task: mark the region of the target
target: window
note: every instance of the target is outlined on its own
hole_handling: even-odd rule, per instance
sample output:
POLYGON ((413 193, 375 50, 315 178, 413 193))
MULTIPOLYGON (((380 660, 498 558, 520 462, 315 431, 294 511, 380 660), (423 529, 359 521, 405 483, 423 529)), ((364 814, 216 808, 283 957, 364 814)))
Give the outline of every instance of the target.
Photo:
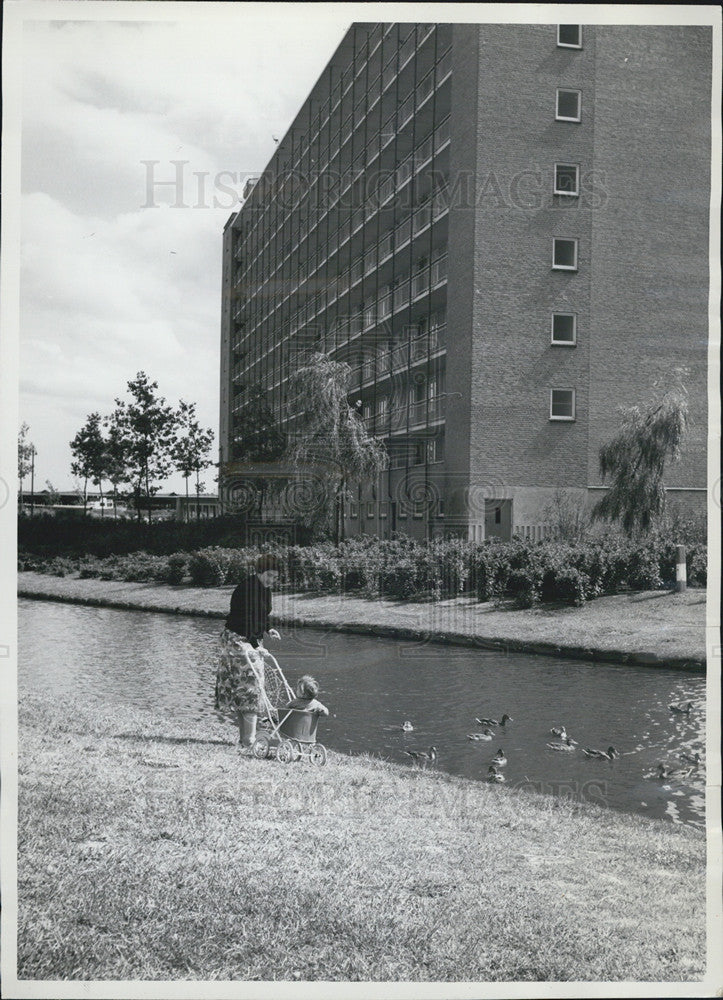
POLYGON ((379 506, 379 518, 388 518, 388 501, 380 501, 379 506))
POLYGON ((579 196, 579 166, 577 165, 556 163, 554 175, 554 194, 558 195, 579 196))
POLYGON ((441 438, 431 438, 427 443, 427 462, 430 464, 443 461, 443 443, 441 438))
POLYGON ((375 503, 372 499, 372 501, 367 501, 367 519, 374 519, 374 509, 375 503))
POLYGON ((500 506, 495 508, 495 513, 494 520, 495 524, 501 524, 501 510, 500 506))
POLYGON ((557 47, 575 48, 578 49, 582 48, 582 26, 574 24, 558 24, 557 29, 557 47))
POLYGON ((415 500, 413 503, 413 517, 418 519, 424 516, 424 500, 415 500))
POLYGON ((581 92, 576 90, 558 89, 556 95, 556 120, 578 122, 581 120, 581 92))
POLYGON ((576 315, 569 313, 553 313, 551 320, 551 343, 554 345, 575 346, 576 342, 576 315))
POLYGON ((359 513, 359 509, 357 501, 350 501, 349 510, 349 516, 352 518, 357 518, 359 513))
POLYGON ((575 389, 550 389, 550 421, 575 421, 575 389))
POLYGON ((407 519, 407 503, 401 499, 398 503, 398 507, 397 514, 398 519, 407 519))
POLYGON ((577 239, 557 238, 553 238, 553 254, 552 265, 553 269, 577 271, 578 243, 577 239))
POLYGON ((380 396, 377 400, 377 405, 376 409, 377 413, 377 417, 381 419, 385 417, 388 411, 388 398, 385 396, 380 396))

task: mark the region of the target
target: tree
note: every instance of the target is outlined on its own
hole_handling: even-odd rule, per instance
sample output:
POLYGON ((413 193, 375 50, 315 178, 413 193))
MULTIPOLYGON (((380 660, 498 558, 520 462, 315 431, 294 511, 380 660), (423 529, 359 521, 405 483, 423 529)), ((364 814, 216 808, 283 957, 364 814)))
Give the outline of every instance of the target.
POLYGON ((108 434, 105 440, 105 476, 112 486, 114 517, 117 517, 117 502, 119 494, 119 486, 129 480, 126 446, 122 428, 119 423, 116 411, 110 417, 106 417, 104 421, 105 425, 108 429, 108 434))
POLYGON ((200 482, 200 472, 212 463, 208 455, 215 435, 212 429, 202 429, 196 417, 195 404, 180 400, 178 415, 178 436, 172 447, 172 458, 176 469, 182 473, 186 486, 186 507, 188 511, 189 479, 194 472, 196 477, 195 487, 197 500, 196 511, 197 520, 200 519, 200 505, 199 500, 204 484, 200 482))
POLYGON ((85 425, 80 429, 70 443, 71 450, 74 460, 71 466, 71 473, 83 480, 83 511, 87 513, 87 485, 89 480, 99 488, 101 500, 103 496, 102 481, 106 478, 107 456, 107 446, 102 434, 101 425, 101 417, 99 413, 95 412, 88 415, 85 425))
POLYGON ((116 409, 107 422, 115 429, 116 445, 124 458, 123 480, 131 484, 139 523, 141 519, 142 500, 146 501, 148 519, 151 523, 151 497, 159 490, 156 481, 167 479, 173 468, 172 455, 178 416, 171 406, 166 404, 165 398, 157 396, 158 383, 149 381, 147 374, 141 371, 127 385, 131 398, 130 403, 116 398, 116 409))
POLYGON ((593 518, 620 521, 627 535, 649 531, 655 520, 663 514, 665 509, 665 490, 663 476, 667 459, 677 460, 680 454, 681 443, 687 427, 688 412, 687 391, 678 372, 672 387, 667 390, 660 399, 642 407, 622 408, 621 430, 611 441, 601 447, 599 454, 599 467, 602 480, 610 479, 610 488, 592 510, 593 518))
POLYGON ((29 473, 31 476, 31 511, 34 511, 34 462, 37 452, 33 443, 28 440, 29 426, 25 421, 21 426, 18 438, 18 477, 20 489, 20 502, 22 507, 23 487, 24 479, 29 473))
POLYGON ((61 500, 61 495, 59 491, 48 478, 45 481, 47 492, 47 496, 45 501, 47 505, 51 506, 59 504, 61 500))
POLYGON ((347 363, 334 361, 324 353, 314 353, 308 363, 297 369, 290 380, 291 409, 301 417, 299 429, 290 442, 286 456, 296 469, 322 467, 327 478, 333 511, 334 537, 337 543, 343 537, 344 501, 348 487, 366 480, 374 480, 387 464, 387 454, 384 445, 368 434, 361 418, 348 402, 347 389, 351 368, 347 363))

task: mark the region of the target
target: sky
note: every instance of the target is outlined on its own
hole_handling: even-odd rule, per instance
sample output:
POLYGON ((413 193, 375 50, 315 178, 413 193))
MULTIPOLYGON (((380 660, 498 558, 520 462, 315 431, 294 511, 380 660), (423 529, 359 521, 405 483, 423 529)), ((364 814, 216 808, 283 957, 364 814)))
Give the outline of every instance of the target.
MULTIPOLYGON (((66 20, 25 22, 22 41, 21 252, 19 339, 19 420, 28 422, 37 453, 34 485, 73 488, 70 442, 91 412, 111 413, 116 397, 127 398, 127 382, 144 370, 169 403, 195 402, 202 425, 218 431, 222 229, 230 214, 237 209, 245 177, 260 173, 303 102, 349 25, 349 13, 335 7, 303 5, 274 14, 273 5, 211 4, 202 9, 192 4, 178 21, 66 20)), ((182 491, 185 481, 177 474, 163 488, 182 491)), ((206 489, 215 490, 213 469, 206 473, 206 489)), ((143 4, 145 18, 153 16, 153 4, 143 4)))

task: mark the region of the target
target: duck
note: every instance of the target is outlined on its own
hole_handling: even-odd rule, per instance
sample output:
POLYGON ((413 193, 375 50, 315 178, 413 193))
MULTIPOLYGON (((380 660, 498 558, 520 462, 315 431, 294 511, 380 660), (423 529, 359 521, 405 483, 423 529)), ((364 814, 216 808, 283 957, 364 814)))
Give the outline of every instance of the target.
POLYGON ((688 701, 685 706, 681 706, 673 704, 668 706, 671 713, 678 714, 689 715, 693 706, 692 702, 688 701))
POLYGON ((511 722, 515 720, 506 713, 504 713, 499 721, 494 719, 476 718, 475 722, 480 725, 487 726, 505 726, 507 722, 511 722))
POLYGON ((487 781, 491 783, 501 783, 506 780, 504 775, 499 772, 496 768, 494 764, 493 764, 488 768, 487 781))
POLYGON ((574 752, 576 746, 576 742, 567 736, 565 739, 557 743, 551 742, 547 743, 547 748, 552 750, 574 752))
POLYGON ((653 776, 656 778, 662 780, 669 778, 687 775, 689 771, 669 767, 669 766, 662 763, 657 764, 657 773, 653 776))
POLYGON ((696 752, 695 754, 691 755, 687 753, 682 753, 678 755, 680 759, 689 763, 697 767, 701 761, 701 757, 700 753, 696 752))
POLYGON ((500 748, 495 755, 492 760, 492 765, 498 767, 504 767, 507 763, 507 759, 502 749, 500 748))
POLYGON ((492 741, 494 734, 488 729, 487 729, 480 733, 468 734, 467 739, 475 741, 492 741))
POLYGON ((607 750, 603 751, 590 748, 583 748, 582 751, 585 756, 589 758, 613 760, 619 756, 619 752, 613 746, 609 746, 607 750))
POLYGON ((402 724, 401 729, 405 732, 410 732, 414 731, 414 726, 410 721, 406 721, 402 724))
POLYGON ((404 750, 403 753, 416 760, 428 760, 433 761, 437 759, 437 747, 431 746, 428 751, 418 751, 404 750))
POLYGON ((564 740, 567 736, 566 728, 563 726, 559 727, 555 727, 551 728, 550 733, 554 736, 564 740))

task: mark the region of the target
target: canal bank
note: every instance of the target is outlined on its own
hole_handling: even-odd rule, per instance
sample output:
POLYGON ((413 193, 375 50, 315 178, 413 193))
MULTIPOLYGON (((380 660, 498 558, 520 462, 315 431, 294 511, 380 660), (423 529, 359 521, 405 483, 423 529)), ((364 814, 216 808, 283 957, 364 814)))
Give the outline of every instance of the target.
MULTIPOLYGON (((393 601, 344 595, 274 594, 272 620, 280 628, 306 627, 432 642, 443 642, 489 649, 698 671, 705 668, 706 646, 706 591, 690 590, 682 594, 660 591, 641 592, 602 597, 581 607, 545 606, 533 609, 503 608, 466 597, 427 603, 393 601)), ((79 578, 75 576, 57 577, 31 572, 18 573, 18 592, 20 596, 123 609, 220 618, 227 617, 231 587, 213 589, 79 578)))
POLYGON ((566 799, 451 777, 436 771, 331 753, 327 767, 240 758, 226 727, 211 720, 200 723, 87 702, 60 702, 29 693, 19 706, 18 974, 26 979, 143 979, 429 981, 586 981, 695 982, 705 974, 705 836, 701 832, 566 799))

